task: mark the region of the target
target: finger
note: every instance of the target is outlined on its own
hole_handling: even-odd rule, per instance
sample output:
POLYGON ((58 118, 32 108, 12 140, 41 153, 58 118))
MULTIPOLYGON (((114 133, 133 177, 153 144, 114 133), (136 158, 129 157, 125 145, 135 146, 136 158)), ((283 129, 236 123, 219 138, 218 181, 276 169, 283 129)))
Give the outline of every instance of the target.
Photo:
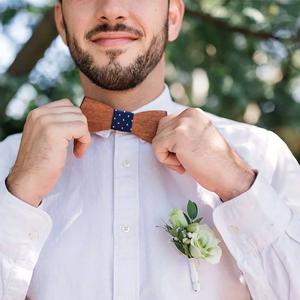
POLYGON ((63 135, 65 139, 70 140, 74 139, 74 146, 73 151, 76 156, 82 156, 86 151, 91 141, 91 135, 88 129, 87 119, 86 116, 81 113, 67 112, 69 113, 53 113, 45 115, 39 117, 39 122, 46 128, 53 125, 53 130, 54 134, 59 135, 63 135))
POLYGON ((172 138, 172 134, 170 130, 168 133, 163 135, 161 134, 153 139, 152 144, 153 150, 156 157, 161 163, 170 165, 177 166, 181 164, 178 159, 175 153, 173 152, 172 151, 173 146, 172 138))
POLYGON ((87 150, 89 146, 90 142, 89 140, 85 140, 81 138, 82 139, 75 139, 74 142, 73 152, 76 157, 80 158, 84 155, 87 150))
POLYGON ((66 113, 71 112, 76 113, 83 114, 82 110, 79 107, 75 106, 57 106, 55 107, 49 107, 47 110, 48 113, 66 113))
POLYGON ((50 110, 52 112, 61 107, 65 107, 72 108, 76 109, 76 106, 73 105, 69 99, 62 99, 64 100, 60 100, 49 103, 40 107, 34 109, 30 111, 27 118, 34 119, 36 119, 40 117, 41 116, 48 114, 50 110))
POLYGON ((68 106, 75 106, 70 99, 63 99, 59 100, 53 101, 42 106, 40 107, 51 107, 68 106))
POLYGON ((168 152, 165 157, 163 161, 161 162, 164 164, 174 166, 180 166, 181 164, 179 160, 177 158, 176 154, 172 153, 168 151, 168 152))
POLYGON ((87 120, 86 116, 81 113, 74 112, 58 113, 49 113, 48 111, 48 114, 41 115, 38 119, 40 123, 44 124, 46 126, 51 123, 66 123, 70 122, 79 121, 83 122, 86 124, 87 124, 87 120))
POLYGON ((68 122, 64 122, 56 123, 57 127, 59 131, 64 133, 64 137, 68 140, 70 141, 70 140, 74 139, 73 151, 74 155, 78 157, 82 157, 84 155, 88 148, 90 143, 91 143, 91 135, 86 124, 81 121, 76 120, 78 121, 68 122))
POLYGON ((174 113, 165 117, 161 119, 158 125, 158 129, 156 134, 159 134, 167 128, 174 129, 179 125, 177 121, 186 116, 186 111, 190 109, 185 109, 185 110, 174 113))
POLYGON ((172 114, 165 117, 164 117, 159 121, 157 130, 156 135, 160 134, 162 131, 171 126, 171 128, 175 128, 175 125, 174 120, 176 120, 178 114, 172 114))
MULTIPOLYGON (((31 113, 34 113, 34 118, 37 119, 43 116, 44 116, 69 113, 76 113, 82 115, 84 115, 81 110, 81 109, 75 106, 56 106, 52 107, 49 107, 42 109, 37 110, 31 113)), ((84 117, 83 118, 84 120, 84 117)))
POLYGON ((186 170, 185 170, 183 166, 177 166, 167 165, 165 166, 179 173, 180 174, 184 174, 186 170))

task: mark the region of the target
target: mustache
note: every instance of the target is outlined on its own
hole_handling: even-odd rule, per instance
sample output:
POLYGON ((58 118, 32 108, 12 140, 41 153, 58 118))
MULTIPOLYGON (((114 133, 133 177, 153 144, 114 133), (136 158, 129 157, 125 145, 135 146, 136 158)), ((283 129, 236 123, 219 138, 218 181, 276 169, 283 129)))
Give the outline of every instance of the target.
POLYGON ((121 23, 116 24, 115 26, 110 26, 112 25, 105 23, 107 24, 100 24, 98 25, 86 34, 85 37, 86 39, 90 39, 96 34, 102 32, 120 32, 118 31, 127 32, 133 34, 139 37, 143 37, 143 33, 139 30, 121 23))

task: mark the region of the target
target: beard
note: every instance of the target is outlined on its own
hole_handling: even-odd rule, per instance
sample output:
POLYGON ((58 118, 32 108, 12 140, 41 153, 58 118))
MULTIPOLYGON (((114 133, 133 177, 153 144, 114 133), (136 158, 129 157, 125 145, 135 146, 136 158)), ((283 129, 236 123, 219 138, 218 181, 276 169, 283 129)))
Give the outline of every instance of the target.
MULTIPOLYGON (((157 35, 153 37, 149 46, 143 53, 137 56, 133 63, 125 67, 116 61, 116 58, 124 51, 116 49, 107 50, 105 53, 109 59, 109 63, 102 67, 97 66, 92 56, 81 48, 75 37, 70 35, 64 20, 67 43, 72 57, 79 70, 92 82, 96 85, 104 89, 110 90, 121 91, 134 88, 144 81, 147 77, 159 63, 165 51, 168 41, 168 18, 165 22, 163 27, 157 35)), ((123 24, 118 24, 112 28, 107 24, 100 24, 86 36, 90 36, 99 32, 108 31, 126 31, 139 33, 139 37, 143 35, 140 32, 123 24)))

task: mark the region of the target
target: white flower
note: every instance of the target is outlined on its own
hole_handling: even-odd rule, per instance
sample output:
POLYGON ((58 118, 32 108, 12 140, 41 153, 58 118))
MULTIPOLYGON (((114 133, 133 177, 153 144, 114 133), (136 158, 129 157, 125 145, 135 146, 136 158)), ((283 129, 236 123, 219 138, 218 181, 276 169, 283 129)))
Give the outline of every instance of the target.
POLYGON ((200 227, 201 226, 197 223, 191 223, 193 224, 189 224, 187 228, 187 232, 188 230, 191 234, 192 233, 199 231, 200 227))
POLYGON ((182 242, 186 244, 190 244, 190 239, 189 239, 185 237, 185 238, 182 239, 182 242))
POLYGON ((175 208, 171 210, 169 218, 170 223, 176 228, 181 227, 186 228, 188 225, 187 221, 183 213, 184 212, 179 209, 175 208))
POLYGON ((190 232, 188 232, 187 235, 190 239, 191 238, 193 237, 193 234, 190 232))
POLYGON ((199 225, 198 231, 194 233, 191 240, 190 249, 191 257, 204 259, 210 263, 215 264, 219 263, 222 253, 222 249, 218 246, 219 240, 215 237, 214 233, 207 224, 199 225))

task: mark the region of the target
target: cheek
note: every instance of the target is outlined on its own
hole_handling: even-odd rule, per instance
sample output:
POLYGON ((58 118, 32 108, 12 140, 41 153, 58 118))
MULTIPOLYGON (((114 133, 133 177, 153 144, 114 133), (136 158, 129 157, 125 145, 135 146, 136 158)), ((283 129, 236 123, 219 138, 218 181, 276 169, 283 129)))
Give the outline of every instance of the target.
POLYGON ((148 39, 154 35, 156 35, 161 32, 161 30, 165 23, 167 14, 167 0, 138 0, 133 2, 131 7, 132 15, 132 19, 136 18, 136 23, 143 29, 145 34, 148 39))
POLYGON ((76 38, 79 42, 84 39, 85 35, 89 30, 95 26, 95 24, 91 24, 92 19, 93 21, 93 16, 92 9, 87 5, 83 5, 81 4, 88 2, 86 1, 74 1, 77 5, 76 4, 75 8, 73 4, 71 9, 65 11, 65 18, 69 32, 71 36, 75 36, 76 38))

